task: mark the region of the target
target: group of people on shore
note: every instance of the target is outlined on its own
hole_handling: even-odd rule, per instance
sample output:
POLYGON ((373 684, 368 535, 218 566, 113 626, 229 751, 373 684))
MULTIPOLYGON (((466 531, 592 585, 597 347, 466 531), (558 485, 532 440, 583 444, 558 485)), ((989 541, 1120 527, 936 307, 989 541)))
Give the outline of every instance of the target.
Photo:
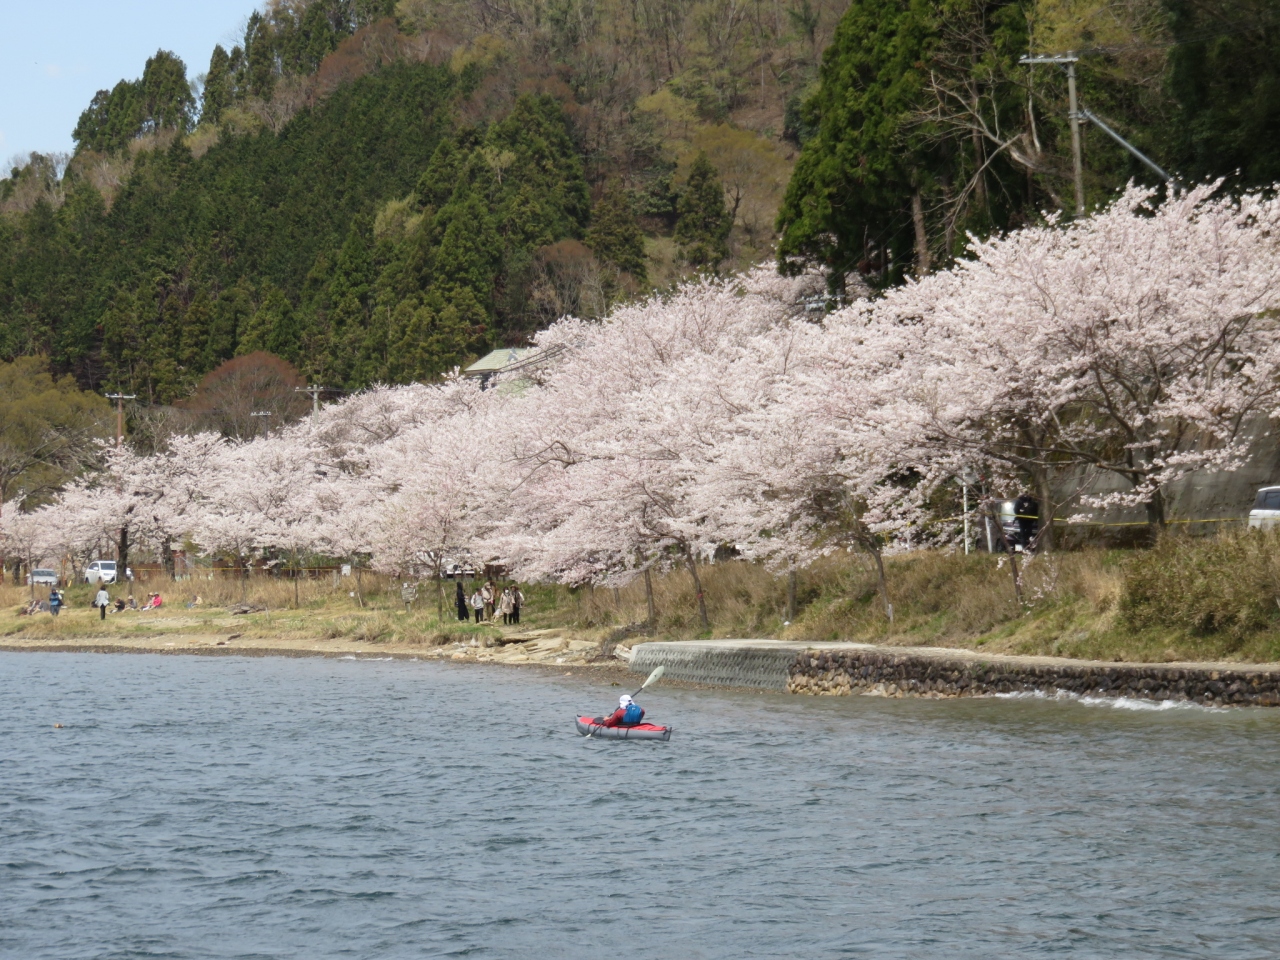
POLYGON ((463 622, 470 621, 470 615, 474 613, 475 623, 495 622, 498 616, 502 616, 502 623, 508 625, 519 624, 521 609, 524 603, 524 596, 518 585, 513 583, 499 591, 497 584, 491 579, 476 588, 469 598, 461 581, 457 582, 455 599, 458 621, 463 622))
MULTIPOLYGON (((93 599, 91 605, 99 610, 100 618, 104 620, 108 613, 117 613, 129 610, 144 612, 162 607, 163 601, 159 592, 150 593, 144 603, 140 606, 132 594, 112 600, 104 584, 101 584, 93 599)), ((33 615, 46 611, 56 618, 66 603, 65 595, 55 587, 50 589, 48 601, 33 597, 19 612, 20 615, 33 615)))
POLYGON ((101 584, 92 605, 99 609, 100 619, 105 620, 107 613, 118 613, 128 610, 143 612, 158 609, 162 606, 163 601, 159 592, 153 592, 149 594, 146 601, 140 606, 131 593, 125 598, 116 598, 113 602, 105 586, 101 584))

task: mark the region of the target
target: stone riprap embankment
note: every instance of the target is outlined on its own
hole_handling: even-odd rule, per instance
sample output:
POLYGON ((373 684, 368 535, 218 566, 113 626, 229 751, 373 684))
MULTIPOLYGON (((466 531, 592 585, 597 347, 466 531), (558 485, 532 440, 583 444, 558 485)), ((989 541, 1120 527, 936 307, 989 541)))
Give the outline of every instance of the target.
POLYGON ((630 663, 633 672, 647 672, 662 663, 671 678, 715 685, 746 687, 815 695, 874 695, 890 697, 965 697, 1017 693, 1062 693, 1087 697, 1126 697, 1160 701, 1171 700, 1221 706, 1232 705, 1280 706, 1280 665, 1193 663, 1109 663, 1042 657, 986 655, 971 651, 920 647, 885 647, 848 643, 815 646, 783 641, 727 640, 647 643, 636 646, 630 663))

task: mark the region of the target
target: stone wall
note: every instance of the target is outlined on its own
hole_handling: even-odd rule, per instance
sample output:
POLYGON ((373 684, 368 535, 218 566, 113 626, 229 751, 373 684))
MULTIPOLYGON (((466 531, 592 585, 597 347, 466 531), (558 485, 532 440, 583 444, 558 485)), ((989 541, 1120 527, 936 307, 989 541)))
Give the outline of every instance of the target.
POLYGON ((1190 701, 1198 704, 1280 706, 1280 669, 1273 666, 1103 663, 1049 658, 983 655, 972 651, 931 648, 889 648, 848 642, 810 648, 793 642, 754 640, 723 640, 715 641, 649 642, 635 646, 630 665, 632 672, 646 674, 661 663, 668 678, 695 683, 815 695, 867 694, 894 697, 961 697, 1026 692, 1052 693, 1061 692, 1082 696, 1190 701))
POLYGON ((821 695, 867 694, 889 696, 958 697, 1020 692, 1067 692, 1075 695, 1187 701, 1209 705, 1253 705, 1280 706, 1280 671, 1246 667, 1228 669, 1216 666, 1129 664, 1102 664, 1087 662, 1034 662, 1029 658, 982 658, 963 656, 904 654, 880 648, 853 650, 807 650, 791 665, 787 687, 788 692, 821 695))

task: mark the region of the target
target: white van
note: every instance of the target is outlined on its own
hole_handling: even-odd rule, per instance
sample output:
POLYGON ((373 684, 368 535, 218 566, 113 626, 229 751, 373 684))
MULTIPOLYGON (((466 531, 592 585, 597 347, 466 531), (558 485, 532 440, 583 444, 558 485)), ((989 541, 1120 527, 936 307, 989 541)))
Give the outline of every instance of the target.
POLYGON ((1248 516, 1248 527, 1254 529, 1269 529, 1280 522, 1280 486, 1271 486, 1259 489, 1256 497, 1255 503, 1248 516))
POLYGON ((104 560, 92 561, 85 572, 84 581, 91 584, 98 583, 112 584, 116 582, 117 565, 115 561, 104 560))

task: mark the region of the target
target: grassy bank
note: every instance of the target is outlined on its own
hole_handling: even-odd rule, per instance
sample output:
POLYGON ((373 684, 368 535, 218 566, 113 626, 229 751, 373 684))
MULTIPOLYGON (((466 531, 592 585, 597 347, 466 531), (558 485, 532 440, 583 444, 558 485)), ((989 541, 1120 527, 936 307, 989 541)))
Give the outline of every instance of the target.
MULTIPOLYGON (((788 621, 788 582, 755 564, 732 561, 706 566, 701 575, 714 637, 773 637, 803 641, 854 640, 881 644, 955 646, 997 653, 1036 654, 1120 661, 1227 660, 1280 661, 1280 533, 1239 533, 1197 540, 1169 536, 1148 551, 1078 551, 1039 556, 1021 569, 1021 601, 1016 598, 1008 558, 923 550, 886 559, 888 590, 896 616, 889 622, 870 560, 857 553, 826 558, 796 576, 796 616, 788 621)), ((484 648, 506 635, 553 632, 567 638, 607 643, 646 633, 669 639, 702 637, 692 579, 681 569, 652 578, 656 623, 649 632, 643 580, 619 590, 528 585, 521 627, 458 623, 447 593, 444 619, 437 619, 433 586, 425 583, 411 611, 400 602, 399 583, 366 574, 357 598, 353 579, 304 581, 297 585, 267 578, 250 581, 244 594, 252 613, 232 613, 241 598, 241 584, 229 580, 135 583, 138 599, 154 588, 167 599, 161 612, 113 614, 103 624, 89 605, 92 589, 82 584, 68 590, 69 607, 61 618, 17 616, 26 588, 0 587, 0 638, 66 639, 112 637, 192 642, 237 634, 241 643, 256 639, 341 647, 417 649, 463 645, 484 648), (198 591, 204 604, 186 607, 198 591)))

